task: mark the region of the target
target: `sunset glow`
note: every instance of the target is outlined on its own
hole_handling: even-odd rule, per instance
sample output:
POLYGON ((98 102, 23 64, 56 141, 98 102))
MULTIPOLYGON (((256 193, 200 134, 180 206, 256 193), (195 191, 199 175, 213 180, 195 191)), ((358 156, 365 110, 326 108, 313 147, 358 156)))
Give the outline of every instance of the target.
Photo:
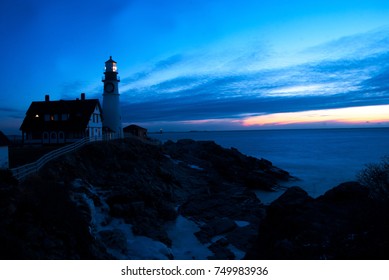
POLYGON ((243 120, 243 126, 275 126, 297 124, 311 124, 328 123, 351 124, 376 124, 389 123, 389 105, 380 105, 378 106, 367 106, 343 108, 336 109, 316 110, 287 113, 281 113, 271 114, 249 117, 243 120))

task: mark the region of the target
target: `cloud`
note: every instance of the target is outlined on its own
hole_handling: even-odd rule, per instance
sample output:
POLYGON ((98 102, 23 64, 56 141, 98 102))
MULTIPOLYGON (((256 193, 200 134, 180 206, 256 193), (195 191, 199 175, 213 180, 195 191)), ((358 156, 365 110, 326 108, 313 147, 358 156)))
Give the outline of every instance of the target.
POLYGON ((142 122, 172 121, 196 121, 200 124, 202 120, 244 119, 247 115, 259 115, 330 109, 371 105, 389 104, 389 44, 384 47, 388 38, 387 32, 374 32, 346 37, 296 53, 304 54, 301 61, 295 60, 287 66, 277 67, 267 67, 271 58, 262 59, 263 65, 251 59, 258 50, 253 50, 253 55, 234 54, 229 53, 227 57, 207 60, 202 60, 207 56, 202 53, 196 59, 195 55, 177 55, 156 63, 152 70, 138 75, 138 79, 130 78, 122 97, 124 101, 123 112, 124 119, 142 122), (223 61, 223 67, 214 66, 215 61, 223 61), (367 49, 360 42, 370 41, 367 49), (348 50, 331 54, 335 49, 348 50), (306 53, 311 56, 312 60, 307 60, 306 53), (353 42, 359 42, 353 50, 353 42))
POLYGON ((301 51, 301 54, 311 56, 317 56, 321 60, 325 60, 352 59, 364 57, 370 57, 377 54, 381 54, 388 51, 389 39, 389 33, 388 35, 389 28, 387 25, 379 28, 366 32, 342 37, 325 43, 307 48, 301 51))
POLYGON ((0 108, 0 130, 7 134, 15 134, 19 133, 18 129, 19 129, 22 119, 23 118, 26 112, 12 107, 3 106, 1 107, 0 108))
POLYGON ((19 113, 23 111, 16 109, 13 107, 0 107, 0 112, 4 114, 5 113, 19 113))

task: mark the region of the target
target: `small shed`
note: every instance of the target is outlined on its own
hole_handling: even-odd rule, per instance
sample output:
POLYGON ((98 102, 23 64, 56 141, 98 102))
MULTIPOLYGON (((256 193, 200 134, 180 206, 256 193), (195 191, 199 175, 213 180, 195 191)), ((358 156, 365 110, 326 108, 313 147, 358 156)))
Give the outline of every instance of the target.
POLYGON ((9 167, 9 153, 8 148, 10 144, 10 142, 6 135, 1 131, 0 132, 0 169, 8 169, 9 167))
POLYGON ((147 138, 147 129, 134 124, 130 124, 132 125, 126 126, 123 130, 125 138, 126 137, 135 136, 141 138, 147 138))

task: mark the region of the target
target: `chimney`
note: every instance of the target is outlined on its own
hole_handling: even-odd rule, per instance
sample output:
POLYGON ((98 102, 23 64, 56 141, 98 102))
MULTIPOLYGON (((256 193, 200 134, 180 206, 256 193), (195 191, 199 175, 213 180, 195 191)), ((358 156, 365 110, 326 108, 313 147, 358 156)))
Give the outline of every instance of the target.
POLYGON ((85 93, 81 93, 81 100, 85 100, 85 93))
POLYGON ((45 101, 48 102, 50 101, 50 99, 49 95, 45 95, 45 101))

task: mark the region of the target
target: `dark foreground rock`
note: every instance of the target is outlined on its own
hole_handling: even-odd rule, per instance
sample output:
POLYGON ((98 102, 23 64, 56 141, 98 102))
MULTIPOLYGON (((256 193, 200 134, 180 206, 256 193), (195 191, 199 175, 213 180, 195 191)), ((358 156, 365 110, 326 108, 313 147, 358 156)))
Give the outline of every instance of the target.
POLYGON ((45 181, 35 177, 25 182, 22 187, 0 185, 0 259, 7 259, 107 259, 111 257, 102 246, 94 241, 90 233, 89 225, 79 208, 71 201, 68 190, 61 185, 51 181, 45 181))
POLYGON ((309 197, 306 192, 297 187, 290 188, 278 199, 268 207, 266 217, 261 224, 256 242, 247 255, 246 259, 389 259, 389 214, 387 205, 379 204, 370 198, 368 189, 355 182, 348 182, 335 187, 316 199, 309 197))
POLYGON ((167 226, 184 217, 196 224, 198 229, 194 234, 202 246, 209 249, 209 259, 249 259, 389 259, 389 205, 372 198, 368 189, 355 182, 343 183, 315 200, 299 187, 290 188, 269 206, 263 205, 254 193, 254 189, 271 190, 283 181, 292 178, 288 173, 273 166, 269 161, 245 156, 234 149, 225 149, 210 141, 183 140, 162 145, 144 142, 136 139, 91 144, 47 164, 40 172, 17 185, 9 172, 0 172, 0 259, 174 259, 173 241, 167 226), (152 246, 145 248, 152 240, 152 246))
POLYGON ((252 190, 257 189, 271 190, 282 180, 290 179, 289 173, 273 166, 269 161, 246 156, 233 149, 225 149, 211 141, 199 142, 188 140, 167 143, 163 145, 148 143, 132 138, 125 140, 91 144, 49 163, 37 174, 17 186, 5 181, 0 187, 1 194, 0 201, 0 249, 2 259, 103 259, 141 257, 160 258, 175 258, 169 250, 172 244, 165 225, 181 215, 195 222, 200 230, 195 234, 203 245, 212 250, 208 258, 225 259, 237 258, 236 252, 246 252, 256 237, 264 212, 264 207, 252 190), (156 255, 137 255, 134 248, 142 245, 129 242, 128 237, 132 234, 155 240, 156 255))

